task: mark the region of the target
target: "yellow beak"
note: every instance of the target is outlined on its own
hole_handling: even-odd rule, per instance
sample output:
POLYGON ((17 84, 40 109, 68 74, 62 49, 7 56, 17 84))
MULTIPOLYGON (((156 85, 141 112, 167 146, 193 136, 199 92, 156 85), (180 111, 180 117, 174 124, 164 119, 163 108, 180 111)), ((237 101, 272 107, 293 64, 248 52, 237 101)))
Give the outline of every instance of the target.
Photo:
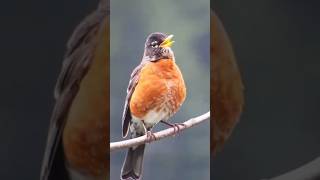
POLYGON ((172 41, 172 39, 174 35, 172 35, 172 34, 168 36, 160 45, 160 47, 164 48, 167 47, 171 47, 172 45, 175 41, 172 41))

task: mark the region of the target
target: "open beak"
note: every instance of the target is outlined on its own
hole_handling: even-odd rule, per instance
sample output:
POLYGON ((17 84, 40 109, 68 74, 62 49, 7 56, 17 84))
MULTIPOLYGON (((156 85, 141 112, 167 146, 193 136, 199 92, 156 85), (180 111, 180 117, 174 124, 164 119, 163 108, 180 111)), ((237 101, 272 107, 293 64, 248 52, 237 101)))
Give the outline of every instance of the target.
POLYGON ((173 40, 172 42, 172 39, 174 35, 172 35, 172 34, 168 36, 160 45, 160 47, 164 48, 169 47, 171 47, 174 42, 173 40))

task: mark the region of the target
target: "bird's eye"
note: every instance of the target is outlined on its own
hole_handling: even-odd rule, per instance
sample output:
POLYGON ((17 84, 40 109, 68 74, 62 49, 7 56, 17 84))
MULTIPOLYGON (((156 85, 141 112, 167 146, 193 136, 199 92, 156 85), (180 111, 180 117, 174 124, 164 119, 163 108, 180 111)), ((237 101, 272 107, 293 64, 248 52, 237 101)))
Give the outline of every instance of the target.
POLYGON ((156 48, 158 47, 158 42, 157 41, 153 41, 151 44, 151 47, 156 48))

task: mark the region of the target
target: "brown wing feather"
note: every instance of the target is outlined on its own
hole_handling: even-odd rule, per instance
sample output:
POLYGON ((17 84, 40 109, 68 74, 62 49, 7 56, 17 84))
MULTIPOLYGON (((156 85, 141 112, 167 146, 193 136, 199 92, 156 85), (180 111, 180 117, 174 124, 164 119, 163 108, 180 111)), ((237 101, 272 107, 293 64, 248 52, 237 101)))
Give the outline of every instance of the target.
POLYGON ((132 118, 129 106, 131 97, 138 82, 139 76, 140 71, 144 64, 143 61, 141 64, 134 69, 131 75, 128 87, 127 88, 127 95, 125 101, 123 113, 122 120, 122 136, 125 137, 127 136, 131 119, 132 118))
POLYGON ((67 52, 65 56, 61 72, 59 76, 56 84, 54 96, 56 101, 55 107, 54 107, 50 123, 48 135, 46 148, 43 161, 40 178, 42 180, 49 180, 49 178, 51 173, 56 152, 59 146, 61 146, 61 137, 65 123, 65 118, 72 102, 79 89, 80 82, 87 72, 90 66, 97 40, 96 34, 100 24, 107 15, 107 0, 102 0, 97 11, 94 12, 90 15, 76 28, 67 45, 67 52))

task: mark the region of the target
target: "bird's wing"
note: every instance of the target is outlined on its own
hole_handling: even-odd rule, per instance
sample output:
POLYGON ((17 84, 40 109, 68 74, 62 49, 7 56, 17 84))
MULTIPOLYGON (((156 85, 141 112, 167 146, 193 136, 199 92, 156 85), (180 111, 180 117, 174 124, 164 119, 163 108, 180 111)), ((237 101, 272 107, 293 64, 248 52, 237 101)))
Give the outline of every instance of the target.
POLYGON ((144 65, 143 60, 142 63, 134 69, 131 75, 128 87, 127 88, 127 95, 125 101, 123 113, 122 120, 122 136, 125 137, 127 136, 131 119, 131 114, 129 106, 131 97, 137 84, 138 84, 139 76, 141 69, 144 65))
MULTIPOLYGON (((63 156, 59 157, 56 155, 61 148, 61 137, 65 124, 65 120, 72 102, 78 91, 81 81, 88 71, 94 55, 93 53, 97 43, 97 34, 101 24, 107 15, 107 6, 103 7, 107 0, 102 0, 98 9, 90 15, 76 28, 67 45, 67 52, 66 52, 61 71, 56 84, 54 95, 56 102, 52 113, 45 152, 41 171, 40 180, 51 180, 52 172, 56 170, 53 167, 55 162, 63 162, 63 160, 57 160, 57 158, 63 158, 63 156)), ((58 164, 59 168, 65 164, 58 164)))

